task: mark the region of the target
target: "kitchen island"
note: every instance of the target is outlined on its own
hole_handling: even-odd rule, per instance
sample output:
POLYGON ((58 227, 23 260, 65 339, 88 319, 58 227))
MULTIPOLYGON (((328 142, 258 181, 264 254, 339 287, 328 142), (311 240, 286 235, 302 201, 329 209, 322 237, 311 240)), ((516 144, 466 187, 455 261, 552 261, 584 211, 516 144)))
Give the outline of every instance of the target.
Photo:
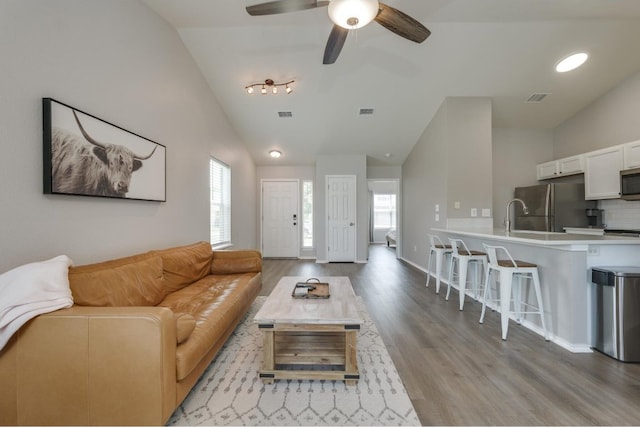
MULTIPOLYGON (((525 231, 515 231, 507 232, 503 229, 447 229, 433 228, 445 240, 450 237, 463 239, 471 250, 483 250, 482 243, 506 247, 514 258, 537 264, 539 269, 546 324, 552 341, 572 352, 591 352, 591 295, 590 268, 596 266, 640 266, 640 238, 525 231)), ((538 316, 525 317, 523 325, 543 336, 538 316)))

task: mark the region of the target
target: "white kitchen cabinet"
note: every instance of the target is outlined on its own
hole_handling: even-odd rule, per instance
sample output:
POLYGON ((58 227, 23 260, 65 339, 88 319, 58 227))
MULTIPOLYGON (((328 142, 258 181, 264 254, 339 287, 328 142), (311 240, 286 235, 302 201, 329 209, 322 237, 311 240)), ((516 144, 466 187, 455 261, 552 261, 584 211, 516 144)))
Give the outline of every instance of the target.
POLYGON ((558 161, 552 161, 544 163, 537 165, 537 179, 540 180, 553 178, 557 177, 558 171, 558 161))
POLYGON ((543 163, 537 165, 537 179, 539 180, 555 178, 577 174, 584 172, 584 156, 582 154, 561 159, 543 163))
POLYGON ((620 185, 619 176, 619 172, 623 167, 623 146, 621 145, 586 153, 584 156, 585 164, 585 199, 590 200, 612 199, 619 198, 620 185))
POLYGON ((640 168, 640 140, 631 142, 624 144, 623 148, 624 152, 624 169, 640 168))
POLYGON ((562 176, 577 174, 584 172, 584 155, 578 155, 569 157, 558 160, 558 165, 559 175, 562 176))

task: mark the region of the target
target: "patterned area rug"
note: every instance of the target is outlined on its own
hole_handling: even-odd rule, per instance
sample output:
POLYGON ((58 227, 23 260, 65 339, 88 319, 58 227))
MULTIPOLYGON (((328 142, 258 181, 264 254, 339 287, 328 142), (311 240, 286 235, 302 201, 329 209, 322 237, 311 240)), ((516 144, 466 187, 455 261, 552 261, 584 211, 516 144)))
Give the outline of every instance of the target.
POLYGON ((368 314, 362 300, 358 296, 358 307, 365 321, 358 335, 358 363, 360 378, 356 386, 346 386, 343 381, 321 380, 281 380, 266 386, 257 376, 262 363, 262 334, 252 320, 267 297, 258 297, 245 317, 218 356, 210 365, 191 392, 169 420, 169 425, 367 425, 421 425, 393 363, 374 324, 368 314))

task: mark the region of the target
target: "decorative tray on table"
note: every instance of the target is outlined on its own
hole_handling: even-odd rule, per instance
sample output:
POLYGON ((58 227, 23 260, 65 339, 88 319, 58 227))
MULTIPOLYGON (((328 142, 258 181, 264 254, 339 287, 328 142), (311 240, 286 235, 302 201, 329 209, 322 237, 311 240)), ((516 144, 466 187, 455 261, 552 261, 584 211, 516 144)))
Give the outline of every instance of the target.
POLYGON ((297 282, 293 290, 292 295, 293 298, 304 299, 326 299, 330 297, 329 287, 329 283, 320 282, 320 280, 316 278, 311 278, 304 282, 297 282))

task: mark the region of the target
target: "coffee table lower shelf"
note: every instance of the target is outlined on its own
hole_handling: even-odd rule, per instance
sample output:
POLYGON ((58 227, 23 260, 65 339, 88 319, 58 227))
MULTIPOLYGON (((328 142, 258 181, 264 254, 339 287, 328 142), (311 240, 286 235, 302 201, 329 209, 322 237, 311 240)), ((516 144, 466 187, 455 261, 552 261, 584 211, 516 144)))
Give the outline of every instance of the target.
POLYGON ((357 335, 360 325, 310 324, 258 324, 264 335, 264 342, 263 346, 264 356, 263 368, 260 372, 260 377, 264 383, 271 383, 275 380, 284 379, 307 379, 344 380, 347 385, 354 385, 359 378, 356 353, 357 345, 357 335))

